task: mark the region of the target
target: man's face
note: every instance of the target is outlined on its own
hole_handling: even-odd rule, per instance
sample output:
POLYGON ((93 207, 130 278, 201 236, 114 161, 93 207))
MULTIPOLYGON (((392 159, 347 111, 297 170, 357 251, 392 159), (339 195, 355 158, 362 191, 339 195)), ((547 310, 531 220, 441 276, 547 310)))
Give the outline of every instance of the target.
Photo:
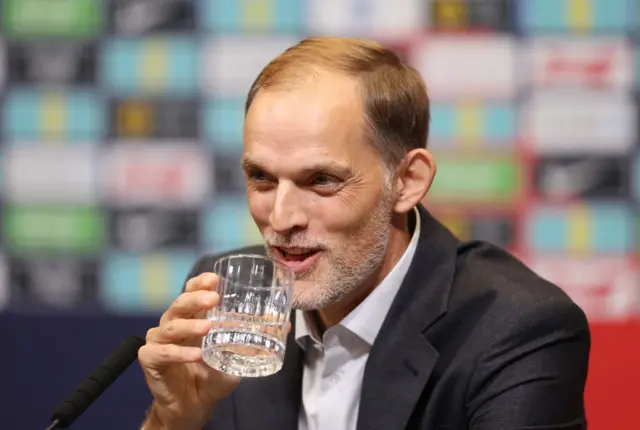
POLYGON ((386 174, 379 154, 363 137, 363 110, 356 82, 348 78, 323 72, 315 79, 295 89, 283 91, 276 90, 260 91, 255 98, 245 121, 243 168, 247 178, 248 203, 253 218, 265 239, 268 254, 293 269, 296 274, 293 307, 306 310, 321 309, 338 301, 367 281, 383 262, 386 252, 394 204, 390 177, 386 174))

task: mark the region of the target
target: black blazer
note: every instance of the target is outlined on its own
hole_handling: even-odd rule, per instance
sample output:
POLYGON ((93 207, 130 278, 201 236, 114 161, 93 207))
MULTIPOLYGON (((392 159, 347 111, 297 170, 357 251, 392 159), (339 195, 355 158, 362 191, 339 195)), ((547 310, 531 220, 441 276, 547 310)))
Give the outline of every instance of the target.
MULTIPOLYGON (((365 368, 357 430, 443 429, 458 430, 581 430, 587 428, 583 399, 590 347, 590 332, 584 313, 561 289, 539 277, 507 252, 484 242, 461 242, 420 206, 421 233, 413 261, 372 348, 365 368)), ((302 353, 291 330, 282 371, 269 377, 243 380, 234 393, 219 404, 207 429, 216 430, 296 430, 301 401, 302 353)), ((202 256, 188 277, 212 270, 214 261, 221 256, 202 256)), ((263 247, 257 246, 233 252, 264 253, 263 247)))

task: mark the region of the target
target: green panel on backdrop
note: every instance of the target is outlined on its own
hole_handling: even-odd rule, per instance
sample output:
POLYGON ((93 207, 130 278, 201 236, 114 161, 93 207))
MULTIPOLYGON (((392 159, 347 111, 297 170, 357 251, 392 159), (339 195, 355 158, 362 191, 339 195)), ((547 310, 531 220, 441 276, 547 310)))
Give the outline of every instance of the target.
POLYGON ((104 214, 95 208, 89 207, 45 206, 5 206, 3 222, 3 232, 7 246, 14 252, 63 252, 86 253, 97 252, 105 245, 106 235, 106 222, 104 214))
POLYGON ((518 198, 521 192, 521 170, 515 157, 505 156, 494 156, 472 155, 474 156, 437 157, 437 173, 432 187, 428 194, 429 198, 435 200, 458 200, 471 202, 504 203, 512 201, 518 198))
POLYGON ((95 0, 4 0, 2 13, 4 33, 9 39, 17 39, 35 37, 55 37, 82 38, 95 36, 101 29, 103 17, 103 2, 95 0))

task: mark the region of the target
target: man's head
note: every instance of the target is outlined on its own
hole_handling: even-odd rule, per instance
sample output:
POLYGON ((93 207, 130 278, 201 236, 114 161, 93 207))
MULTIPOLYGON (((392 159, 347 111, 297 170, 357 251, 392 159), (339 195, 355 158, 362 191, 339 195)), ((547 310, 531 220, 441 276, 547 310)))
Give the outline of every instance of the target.
POLYGON ((318 38, 306 40, 287 50, 265 67, 252 86, 246 104, 243 168, 247 178, 249 210, 266 241, 269 254, 293 268, 297 276, 293 306, 302 309, 322 309, 339 301, 380 276, 386 263, 397 256, 388 255, 404 234, 406 215, 426 194, 435 173, 435 162, 426 149, 429 119, 429 102, 423 81, 415 70, 401 62, 395 54, 375 43, 356 39, 318 38))

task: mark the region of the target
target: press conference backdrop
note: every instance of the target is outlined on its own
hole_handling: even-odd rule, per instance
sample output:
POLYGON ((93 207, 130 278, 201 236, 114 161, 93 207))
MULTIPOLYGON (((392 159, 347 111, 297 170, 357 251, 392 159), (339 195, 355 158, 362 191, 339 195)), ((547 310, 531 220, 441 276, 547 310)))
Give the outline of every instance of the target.
MULTIPOLYGON (((0 85, 0 429, 44 429, 51 409, 127 334, 144 334, 181 290, 187 272, 200 253, 225 251, 261 240, 246 209, 240 161, 244 98, 251 82, 266 63, 285 48, 310 35, 349 35, 373 38, 393 48, 418 69, 426 80, 432 101, 430 146, 439 163, 438 174, 426 203, 461 239, 481 238, 511 250, 542 275, 560 284, 586 310, 593 328, 593 354, 587 398, 591 428, 598 430, 637 430, 634 407, 640 397, 640 286, 638 275, 640 172, 638 113, 640 7, 635 0, 194 0, 5 0, 1 3, 0 85)), ((136 428, 151 400, 136 364, 77 422, 76 429, 136 428)))

